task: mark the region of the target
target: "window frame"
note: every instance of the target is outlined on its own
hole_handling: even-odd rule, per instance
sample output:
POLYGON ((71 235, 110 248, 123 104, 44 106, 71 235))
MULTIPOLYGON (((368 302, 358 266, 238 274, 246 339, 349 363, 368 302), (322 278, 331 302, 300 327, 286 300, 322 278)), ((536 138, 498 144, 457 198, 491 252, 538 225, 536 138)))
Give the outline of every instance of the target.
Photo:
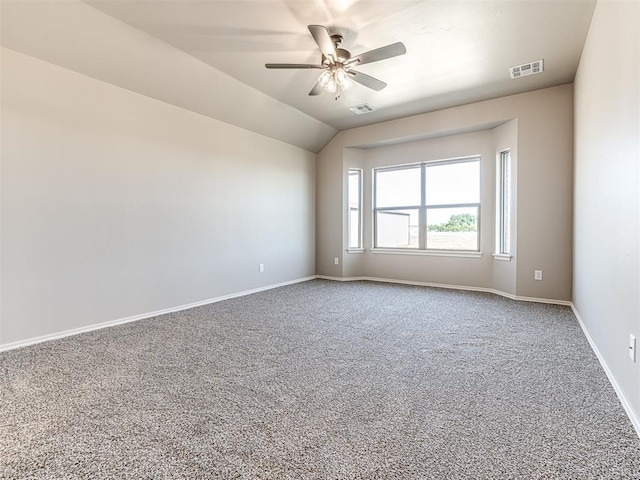
POLYGON ((471 256, 479 255, 481 251, 481 191, 482 187, 481 154, 472 156, 455 158, 442 160, 426 161, 400 165, 377 167, 372 169, 372 212, 373 218, 372 227, 373 247, 372 252, 424 254, 471 256), (426 204, 427 193, 426 188, 428 167, 477 162, 479 171, 479 197, 478 202, 471 202, 446 204, 426 204), (427 223, 428 211, 446 208, 475 208, 477 213, 477 230, 476 249, 453 249, 427 248, 428 227, 427 223), (420 169, 420 205, 405 205, 389 207, 378 207, 377 195, 378 191, 378 172, 398 171, 404 169, 420 169), (378 214, 381 213, 408 210, 418 210, 418 245, 414 247, 384 247, 378 246, 378 214))
POLYGON ((499 152, 497 156, 496 169, 496 229, 495 250, 494 257, 502 259, 510 259, 512 254, 511 249, 512 227, 511 229, 512 213, 512 198, 513 188, 512 171, 513 165, 510 149, 506 149, 499 152))
POLYGON ((347 251, 352 253, 355 252, 361 252, 364 250, 363 245, 363 191, 363 169, 357 168, 349 168, 347 172, 347 251), (357 226, 358 237, 356 242, 357 246, 352 246, 351 238, 352 228, 352 210, 356 210, 351 206, 351 185, 350 180, 352 175, 357 176, 358 194, 358 204, 357 209, 358 213, 357 226))

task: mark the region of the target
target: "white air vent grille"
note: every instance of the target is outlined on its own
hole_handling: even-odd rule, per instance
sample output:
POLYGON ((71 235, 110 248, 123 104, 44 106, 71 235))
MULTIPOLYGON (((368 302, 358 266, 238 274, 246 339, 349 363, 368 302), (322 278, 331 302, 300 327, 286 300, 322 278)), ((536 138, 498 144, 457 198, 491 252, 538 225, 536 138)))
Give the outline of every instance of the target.
POLYGON ((353 112, 358 115, 369 113, 374 111, 374 109, 367 104, 363 104, 348 108, 353 112))
POLYGON ((513 79, 540 73, 543 71, 543 60, 536 61, 511 67, 509 69, 512 80, 513 79))

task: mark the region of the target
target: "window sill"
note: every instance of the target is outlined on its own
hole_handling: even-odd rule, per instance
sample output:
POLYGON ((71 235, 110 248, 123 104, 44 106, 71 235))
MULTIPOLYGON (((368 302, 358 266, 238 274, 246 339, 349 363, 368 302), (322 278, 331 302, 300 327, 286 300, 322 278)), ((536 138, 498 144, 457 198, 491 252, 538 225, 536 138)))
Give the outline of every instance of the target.
POLYGON ((364 248, 347 248, 347 253, 352 254, 361 254, 365 252, 364 248))
POLYGON ((482 252, 458 251, 445 251, 423 250, 397 249, 375 248, 370 250, 371 253, 376 254, 385 254, 408 255, 429 256, 450 257, 473 258, 482 258, 482 252))
POLYGON ((493 256, 494 260, 505 261, 511 261, 512 257, 511 255, 507 254, 493 254, 493 256))

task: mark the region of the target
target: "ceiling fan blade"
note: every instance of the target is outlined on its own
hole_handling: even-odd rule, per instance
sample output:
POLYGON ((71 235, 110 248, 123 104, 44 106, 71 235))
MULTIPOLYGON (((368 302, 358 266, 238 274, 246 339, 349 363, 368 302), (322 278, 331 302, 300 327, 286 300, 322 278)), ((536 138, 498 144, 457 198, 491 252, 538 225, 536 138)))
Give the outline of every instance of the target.
POLYGON ((348 65, 360 65, 370 63, 401 55, 406 53, 406 48, 403 43, 399 42, 363 53, 352 58, 345 63, 348 65))
POLYGON ((370 76, 363 73, 351 70, 347 73, 349 73, 353 80, 367 87, 377 91, 384 89, 388 85, 382 81, 370 76))
POLYGON ((269 69, 320 69, 325 68, 321 65, 309 64, 297 64, 275 63, 268 63, 264 66, 269 69))
POLYGON ((333 64, 337 57, 334 45, 329 34, 327 30, 324 26, 318 25, 309 25, 308 28, 310 32, 324 56, 333 64))
POLYGON ((310 96, 316 96, 321 94, 323 90, 322 85, 321 87, 320 83, 316 83, 316 84, 313 88, 309 93, 310 96))

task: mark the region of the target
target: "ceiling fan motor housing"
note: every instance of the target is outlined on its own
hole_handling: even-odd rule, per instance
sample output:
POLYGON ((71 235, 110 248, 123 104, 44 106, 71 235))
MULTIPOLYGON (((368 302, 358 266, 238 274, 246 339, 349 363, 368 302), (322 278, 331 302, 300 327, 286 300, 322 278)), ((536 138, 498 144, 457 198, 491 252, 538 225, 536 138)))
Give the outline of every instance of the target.
MULTIPOLYGON (((351 58, 351 53, 347 50, 339 48, 340 45, 343 39, 342 35, 338 34, 334 34, 330 36, 336 55, 335 62, 342 64, 351 58)), ((331 62, 323 53, 321 63, 324 66, 328 66, 331 62)))
MULTIPOLYGON (((345 62, 351 58, 351 53, 345 49, 337 48, 335 50, 337 58, 335 59, 336 63, 340 63, 341 64, 345 62)), ((321 62, 323 66, 327 66, 331 63, 329 59, 324 55, 322 55, 322 60, 321 62)))

